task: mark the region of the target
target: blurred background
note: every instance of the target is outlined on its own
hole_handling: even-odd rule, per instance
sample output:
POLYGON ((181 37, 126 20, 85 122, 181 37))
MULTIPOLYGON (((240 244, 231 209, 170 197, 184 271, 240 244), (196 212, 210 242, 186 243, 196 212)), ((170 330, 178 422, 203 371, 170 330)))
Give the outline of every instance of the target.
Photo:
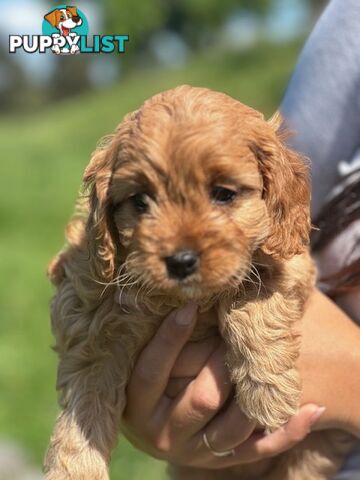
MULTIPOLYGON (((113 130, 127 112, 136 108, 150 95, 183 83, 224 91, 270 116, 278 106, 304 41, 326 2, 321 0, 172 0, 82 0, 72 3, 84 12, 89 22, 90 34, 130 34, 126 54, 57 56, 50 52, 46 54, 8 54, 8 34, 41 34, 42 17, 58 3, 38 0, 0 0, 0 269, 0 480, 39 480, 42 460, 57 411, 55 386, 56 357, 50 348, 52 341, 49 325, 49 300, 53 291, 45 275, 48 260, 63 246, 64 227, 71 214, 81 181, 82 173, 99 138, 113 130)), ((122 440, 112 461, 111 478, 158 480, 165 479, 165 465, 142 455, 122 440)))

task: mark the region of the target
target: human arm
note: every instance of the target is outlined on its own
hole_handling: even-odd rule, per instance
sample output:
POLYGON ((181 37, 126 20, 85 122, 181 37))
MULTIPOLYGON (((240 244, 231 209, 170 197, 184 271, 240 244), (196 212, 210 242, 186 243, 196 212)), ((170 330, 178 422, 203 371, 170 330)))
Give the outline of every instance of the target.
POLYGON ((302 403, 312 401, 326 406, 326 410, 314 428, 318 429, 331 428, 341 428, 360 437, 360 412, 357 407, 360 399, 360 328, 339 308, 327 297, 317 289, 309 300, 306 311, 301 323, 302 342, 298 365, 303 384, 302 403))

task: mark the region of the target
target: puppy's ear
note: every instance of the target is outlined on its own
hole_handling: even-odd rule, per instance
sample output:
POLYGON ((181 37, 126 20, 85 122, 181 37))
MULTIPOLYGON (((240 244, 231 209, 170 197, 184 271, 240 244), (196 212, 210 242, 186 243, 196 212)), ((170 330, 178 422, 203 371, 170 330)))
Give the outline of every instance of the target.
POLYGON ((270 234, 262 247, 265 252, 279 258, 289 258, 304 251, 309 242, 309 234, 311 226, 310 219, 310 186, 309 169, 304 159, 297 153, 288 148, 285 144, 288 134, 283 127, 281 115, 277 112, 269 121, 270 132, 262 132, 258 134, 258 140, 250 146, 259 161, 259 168, 263 178, 263 194, 269 213, 271 224, 270 234))
POLYGON ((129 139, 138 120, 138 112, 136 111, 126 115, 124 119, 117 128, 115 133, 106 137, 103 141, 101 146, 93 153, 89 164, 85 170, 83 180, 83 189, 89 197, 89 214, 87 224, 87 233, 89 241, 90 256, 94 266, 96 275, 106 280, 112 280, 117 267, 117 246, 119 242, 118 234, 113 219, 113 206, 109 197, 109 189, 114 171, 120 158, 120 152, 125 150, 125 145, 129 144, 129 139))
POLYGON ((116 156, 113 142, 110 142, 108 146, 103 147, 95 151, 88 166, 85 171, 83 179, 83 186, 84 190, 89 196, 89 215, 87 223, 87 231, 89 242, 90 255, 94 265, 97 275, 106 280, 111 279, 115 271, 116 247, 114 238, 115 232, 112 224, 111 211, 111 207, 108 195, 109 186, 111 181, 116 156))
POLYGON ((57 10, 55 10, 51 12, 44 16, 44 19, 48 21, 53 27, 56 27, 58 23, 58 15, 57 10))
POLYGON ((73 16, 78 16, 77 9, 75 6, 67 6, 66 8, 72 15, 73 16))
POLYGON ((103 139, 102 146, 95 151, 84 173, 83 182, 83 188, 89 197, 89 213, 87 226, 90 254, 95 266, 97 275, 106 280, 112 279, 117 267, 117 247, 120 243, 117 230, 114 224, 113 215, 114 211, 109 194, 109 189, 114 172, 122 162, 120 151, 124 152, 131 141, 133 131, 139 120, 139 112, 135 111, 126 115, 124 119, 118 126, 114 134, 103 139))

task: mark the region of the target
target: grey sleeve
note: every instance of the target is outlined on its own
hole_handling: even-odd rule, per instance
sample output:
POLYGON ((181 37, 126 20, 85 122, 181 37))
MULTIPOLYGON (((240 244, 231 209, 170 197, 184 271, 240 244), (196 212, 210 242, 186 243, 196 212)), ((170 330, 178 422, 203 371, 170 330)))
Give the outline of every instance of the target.
MULTIPOLYGON (((337 182, 339 161, 351 160, 360 146, 360 0, 332 0, 317 23, 302 52, 294 73, 290 81, 280 108, 288 124, 297 134, 289 141, 294 148, 309 157, 312 163, 313 191, 312 214, 316 216, 327 195, 337 182)), ((360 443, 348 459, 341 472, 336 476, 336 480, 360 480, 360 443)))
POLYGON ((287 89, 280 108, 289 126, 298 133, 289 141, 294 148, 310 158, 312 164, 313 194, 312 213, 316 216, 326 196, 337 181, 337 166, 341 160, 350 160, 360 145, 360 0, 332 0, 323 13, 305 45, 287 89))

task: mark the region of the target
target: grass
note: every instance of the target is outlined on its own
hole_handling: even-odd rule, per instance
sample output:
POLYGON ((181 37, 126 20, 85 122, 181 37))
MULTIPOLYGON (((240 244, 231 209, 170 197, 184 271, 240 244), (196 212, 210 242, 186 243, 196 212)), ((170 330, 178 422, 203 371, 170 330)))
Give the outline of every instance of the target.
MULTIPOLYGON (((52 290, 45 276, 46 265, 53 254, 62 246, 64 226, 71 214, 83 171, 98 139, 103 135, 112 131, 125 113, 139 106, 143 100, 156 92, 184 83, 221 90, 270 115, 278 105, 300 48, 300 43, 283 46, 261 45, 246 53, 222 55, 215 53, 195 57, 186 67, 176 70, 146 70, 132 73, 121 83, 107 90, 90 93, 52 106, 31 116, 0 118, 0 137, 2 157, 0 163, 0 253, 0 298, 1 312, 0 333, 0 430, 3 436, 15 439, 26 448, 36 464, 40 466, 57 410, 55 389, 56 359, 50 348, 52 340, 49 328, 48 305, 52 290)), ((120 450, 115 452, 112 464, 112 478, 160 480, 164 477, 164 465, 146 457, 121 440, 120 450)))

